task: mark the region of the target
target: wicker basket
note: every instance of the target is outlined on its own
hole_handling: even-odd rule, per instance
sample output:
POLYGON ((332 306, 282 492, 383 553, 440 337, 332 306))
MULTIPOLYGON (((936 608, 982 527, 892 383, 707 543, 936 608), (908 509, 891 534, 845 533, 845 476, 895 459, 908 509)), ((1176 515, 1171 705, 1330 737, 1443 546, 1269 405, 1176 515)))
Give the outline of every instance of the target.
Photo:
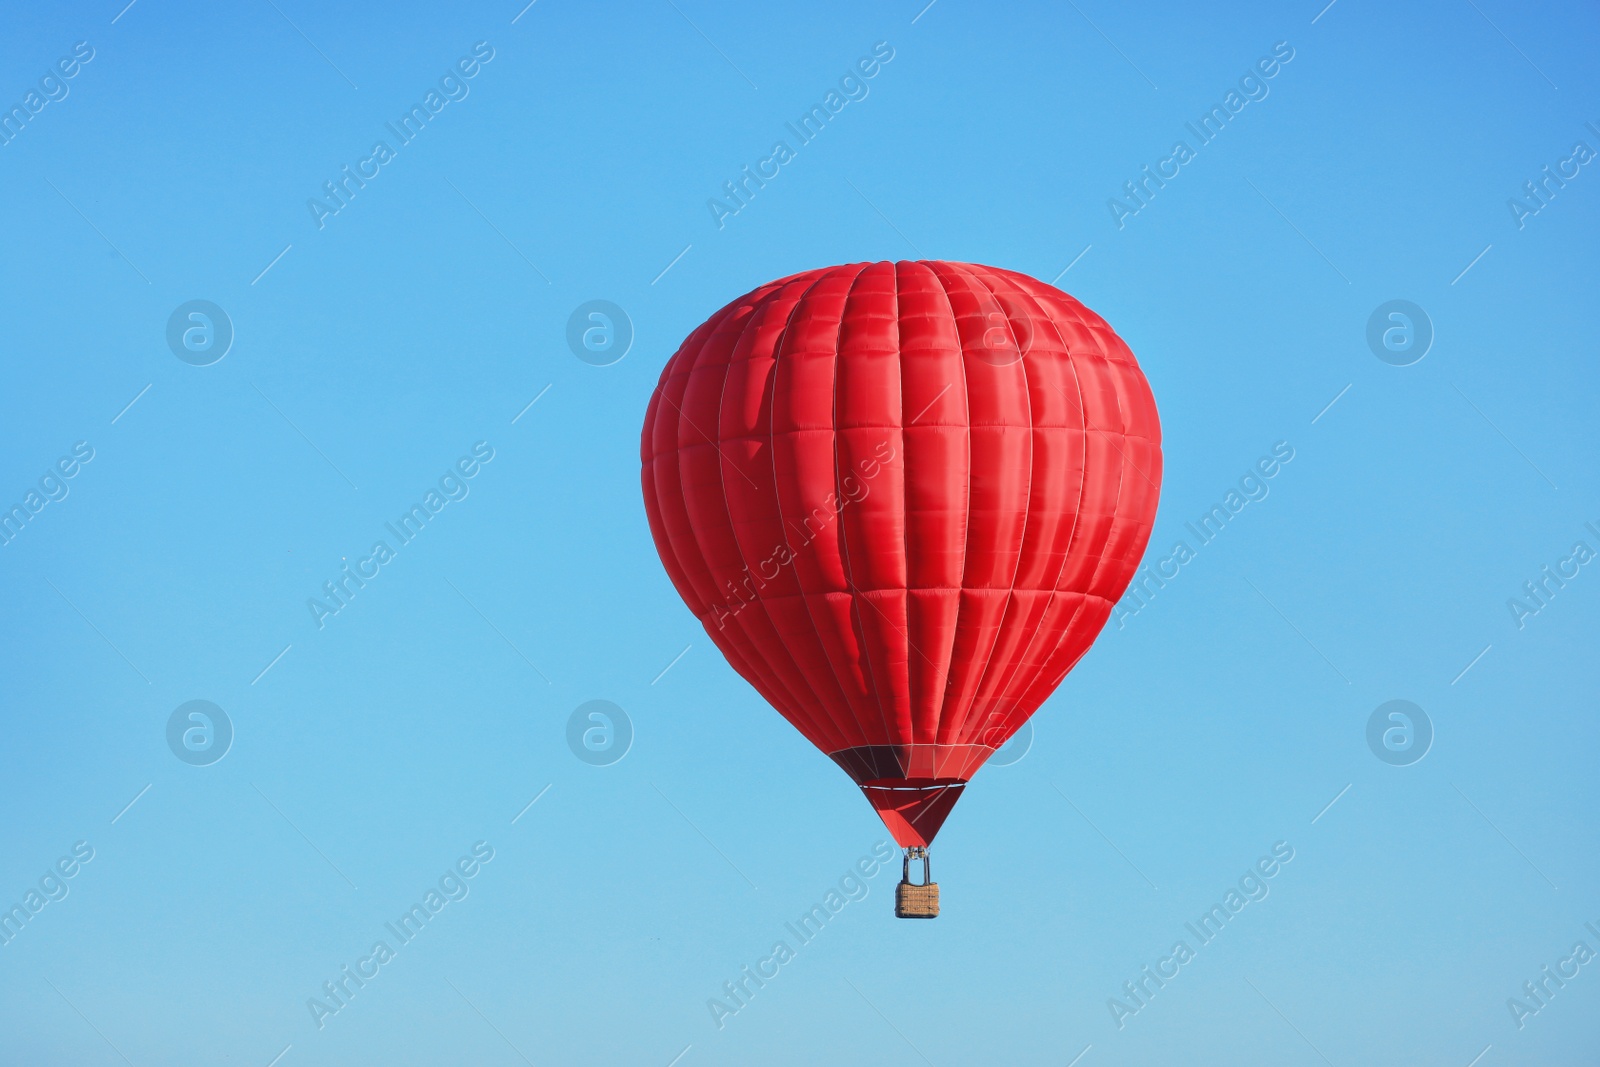
POLYGON ((939 887, 937 883, 919 885, 903 881, 896 886, 895 916, 899 918, 936 918, 939 913, 939 887))

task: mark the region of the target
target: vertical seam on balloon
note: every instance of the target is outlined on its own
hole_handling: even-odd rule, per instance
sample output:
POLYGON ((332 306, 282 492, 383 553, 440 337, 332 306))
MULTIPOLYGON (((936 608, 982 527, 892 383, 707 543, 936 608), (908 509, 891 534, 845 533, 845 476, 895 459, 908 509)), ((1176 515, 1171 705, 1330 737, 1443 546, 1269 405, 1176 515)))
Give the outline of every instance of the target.
MULTIPOLYGON (((765 659, 765 651, 748 628, 739 622, 735 613, 731 620, 749 651, 749 655, 745 657, 752 670, 756 672, 762 683, 758 686, 754 680, 748 679, 760 690, 763 685, 772 689, 772 694, 787 697, 789 703, 794 703, 794 695, 790 693, 780 671, 765 659)), ((720 414, 726 395, 727 374, 725 370, 722 387, 718 392, 716 426, 713 432, 707 433, 694 424, 680 404, 672 403, 679 416, 679 427, 685 422, 697 432, 705 434, 718 455, 717 469, 722 511, 727 520, 730 533, 732 537, 732 518, 728 508, 724 467, 726 462, 720 450, 720 414)), ((726 597, 717 590, 715 572, 709 561, 705 546, 697 532, 690 530, 697 552, 705 566, 714 591, 718 593, 720 602, 726 607, 726 597)), ((695 352, 695 360, 686 373, 685 394, 695 373, 704 373, 705 369, 701 362, 708 341, 716 336, 717 330, 713 329, 695 352)), ((719 326, 744 298, 740 298, 724 309, 724 314, 717 317, 719 326)), ((776 706, 767 693, 763 692, 763 696, 776 706)), ((682 454, 681 447, 676 450, 680 458, 682 454)), ((742 564, 743 554, 741 549, 740 558, 742 564)), ((799 729, 799 724, 790 723, 799 729)), ((680 485, 681 481, 681 464, 680 460, 680 485)))
MULTIPOLYGON (((781 343, 801 305, 816 286, 834 274, 834 270, 818 270, 815 278, 796 302, 787 320, 776 351, 781 351, 781 343)), ((806 609, 806 616, 811 625, 819 647, 822 651, 831 671, 833 669, 832 658, 828 653, 828 644, 823 638, 815 616, 812 611, 808 594, 802 593, 802 601, 806 609)), ((846 718, 838 719, 841 747, 828 754, 859 746, 854 743, 842 744, 850 741, 851 735, 846 718)), ((855 716, 854 704, 845 693, 843 685, 835 675, 834 680, 839 689, 839 693, 850 718, 855 716)), ((787 539, 789 532, 787 525, 788 520, 782 510, 782 495, 780 491, 778 498, 780 521, 784 529, 787 544, 787 539)), ((776 454, 774 449, 774 484, 777 485, 776 454)), ((834 438, 836 448, 837 429, 836 425, 829 429, 834 438)), ((859 721, 856 725, 856 734, 860 736, 860 726, 859 721)), ((837 348, 835 348, 835 366, 837 362, 837 348)), ((864 269, 865 264, 859 264, 860 268, 864 269)), ((843 556, 843 549, 841 545, 841 559, 843 556)))
MULTIPOLYGON (((672 370, 691 342, 698 342, 710 330, 710 326, 724 315, 727 309, 721 309, 686 338, 661 371, 661 381, 656 382, 656 388, 651 393, 650 404, 654 409, 654 414, 651 414, 650 406, 646 406, 645 414, 646 422, 645 431, 651 438, 650 446, 651 450, 650 462, 651 474, 655 483, 656 499, 661 499, 661 484, 664 454, 657 451, 654 436, 656 432, 656 419, 661 418, 661 403, 674 375, 672 370)), ((667 576, 671 577, 675 574, 683 574, 686 584, 690 585, 691 595, 698 600, 704 601, 688 575, 688 571, 683 564, 683 553, 667 527, 666 522, 662 522, 662 527, 666 533, 666 542, 656 541, 656 549, 661 550, 663 546, 672 556, 672 561, 662 560, 662 563, 667 563, 667 576)), ((670 456, 678 484, 682 490, 682 479, 678 467, 677 422, 672 423, 672 448, 670 456)), ((690 610, 698 620, 699 612, 694 610, 694 605, 690 602, 690 610)), ((675 493, 678 499, 682 499, 682 491, 675 493)), ((700 563, 704 567, 704 557, 700 563)), ((683 590, 678 590, 681 596, 683 590)), ((700 347, 696 344, 696 351, 700 347)))
MULTIPOLYGON (((795 714, 802 719, 812 733, 822 735, 825 744, 832 744, 827 738, 835 724, 829 719, 820 721, 807 705, 806 694, 793 688, 788 679, 788 674, 774 661, 771 666, 795 714)), ((757 591, 753 597, 793 674, 810 694, 810 699, 820 711, 822 702, 803 667, 784 641, 767 598, 757 591)), ((720 445, 722 428, 721 416, 727 400, 734 367, 734 357, 747 331, 756 325, 756 317, 764 314, 771 298, 782 289, 770 290, 752 305, 752 311, 729 352, 729 361, 718 403, 717 435, 720 445)), ((751 572, 749 558, 739 538, 732 513, 733 509, 725 491, 722 498, 729 518, 729 529, 742 566, 747 574, 751 572)), ((759 642, 753 642, 764 653, 759 642)), ((769 424, 768 446, 771 441, 769 424)), ((772 488, 776 496, 776 483, 772 488)), ((801 724, 793 723, 798 730, 801 724)))
MULTIPOLYGON (((781 632, 764 597, 757 591, 753 597, 775 638, 775 643, 792 668, 792 672, 810 692, 812 700, 820 710, 822 702, 801 665, 781 638, 781 632)), ((825 735, 830 731, 817 728, 822 725, 835 726, 833 722, 819 723, 806 707, 804 695, 792 689, 779 665, 774 662, 771 666, 775 679, 797 712, 803 715, 812 732, 825 735)), ((724 460, 719 466, 719 480, 724 486, 722 497, 725 512, 728 517, 729 529, 742 566, 749 573, 749 563, 734 527, 732 511, 725 488, 724 460)), ((728 397, 729 383, 733 375, 734 355, 740 345, 737 338, 729 352, 729 360, 719 396, 716 432, 719 445, 721 440, 721 414, 728 397)), ((753 306, 751 315, 739 332, 740 339, 773 294, 769 292, 753 306)), ((757 652, 766 655, 766 651, 752 635, 751 642, 757 652)))
MULTIPOLYGON (((912 580, 912 526, 909 499, 912 476, 911 456, 912 424, 936 404, 942 392, 931 401, 909 423, 906 418, 907 382, 904 323, 902 313, 902 283, 901 262, 896 262, 894 274, 894 306, 895 338, 901 395, 899 422, 901 431, 902 491, 900 501, 900 515, 902 523, 902 552, 906 573, 906 623, 907 697, 911 715, 911 758, 915 764, 915 749, 919 747, 918 728, 919 708, 912 679, 915 675, 911 661, 913 651, 937 671, 932 686, 920 694, 931 717, 931 737, 921 744, 936 748, 951 659, 950 648, 938 648, 939 660, 932 659, 914 643, 912 636, 917 587, 912 580)), ((937 278, 926 264, 913 261, 911 265, 919 268, 937 284, 937 278)), ((958 611, 960 594, 956 592, 958 611)))
MULTIPOLYGON (((1003 681, 995 699, 1002 702, 1010 696, 1027 660, 1043 630, 1043 623, 1060 595, 1059 584, 1070 557, 1071 533, 1066 544, 1056 574, 1047 590, 1043 590, 1047 595, 1044 611, 1040 615, 1040 625, 1035 627, 1021 653, 1015 661, 1009 674, 1003 681)), ((1017 296, 1032 306, 1039 316, 1056 334, 1061 343, 1064 362, 1071 367, 1071 357, 1066 336, 1054 319, 1033 293, 1029 292, 1026 286, 1014 278, 1008 278, 1017 296)), ((1084 480, 1080 480, 1078 509, 1073 512, 1074 533, 1081 507, 1084 480)), ((1070 633, 1072 623, 1079 613, 1075 610, 1061 633, 1070 633)), ((1029 682, 1022 687, 1024 696, 1032 690, 1033 683, 1029 682)), ((1080 402, 1077 409, 1082 416, 1084 410, 1080 402)), ((970 742, 976 739, 969 736, 965 740, 970 742)), ((1018 702, 1019 708, 1023 698, 1019 697, 1018 702)), ((1078 381, 1075 372, 1072 380, 1078 381)), ((1031 711, 1022 721, 1031 716, 1031 711)))
MULTIPOLYGON (((785 546, 795 556, 790 545, 790 533, 784 513, 777 466, 776 432, 772 429, 777 379, 781 370, 775 370, 766 402, 773 473, 772 484, 785 546)), ((774 342, 773 353, 775 367, 780 362, 784 341, 802 304, 811 293, 831 272, 819 270, 796 299, 785 318, 784 324, 774 342)), ((797 571, 795 584, 801 589, 800 596, 806 619, 811 625, 816 645, 831 670, 831 659, 810 605, 809 598, 800 583, 797 571)), ((832 722, 837 736, 835 752, 854 747, 846 719, 836 716, 818 693, 819 704, 832 722)), ((833 680, 846 709, 853 715, 853 710, 841 684, 835 676, 833 680)), ((802 276, 794 275, 792 281, 802 276)))
MULTIPOLYGON (((1077 362, 1073 360, 1071 364, 1073 368, 1073 380, 1078 392, 1078 409, 1083 427, 1083 477, 1080 483, 1079 505, 1074 515, 1074 524, 1072 533, 1064 563, 1071 557, 1072 545, 1076 541, 1083 507, 1083 499, 1090 481, 1089 461, 1090 423, 1089 414, 1083 393, 1082 378, 1077 362)), ((1069 635, 1090 600, 1103 598, 1091 592, 1094 584, 1094 577, 1103 561, 1104 543, 1103 541, 1095 554, 1096 563, 1086 582, 1084 590, 1075 592, 1079 599, 1063 630, 1063 634, 1069 635)), ((1077 325, 1094 337, 1094 352, 1089 354, 1086 360, 1086 365, 1093 365, 1093 357, 1097 355, 1104 356, 1099 339, 1083 315, 1073 312, 1077 325)), ((1044 676, 1039 679, 1040 683, 1048 683, 1052 691, 1066 676, 1087 651, 1089 646, 1098 635, 1098 631, 1065 669, 1059 679, 1051 680, 1044 676)), ((1061 594, 1059 573, 1056 582, 1056 595, 1061 594)), ((1119 464, 1119 495, 1113 501, 1120 501, 1121 467, 1119 464)), ((1115 526, 1115 502, 1112 509, 1112 526, 1115 526)), ((1051 321, 1056 322, 1055 317, 1051 315, 1051 321)))
POLYGON ((949 705, 951 673, 954 668, 956 646, 961 634, 963 618, 966 613, 966 573, 972 527, 971 501, 972 453, 972 423, 970 385, 966 370, 965 349, 961 341, 959 324, 944 276, 933 263, 927 265, 938 292, 944 299, 956 337, 956 363, 962 382, 963 419, 962 436, 965 447, 965 478, 963 488, 962 552, 957 597, 955 622, 950 631, 948 655, 952 667, 946 671, 946 685, 940 697, 939 717, 935 727, 935 741, 942 735, 946 714, 953 710, 949 705))
MULTIPOLYGON (((1019 363, 1027 406, 1028 434, 1028 475, 1025 501, 1032 500, 1034 473, 1034 431, 1031 384, 1027 372, 1027 354, 1017 336, 1017 331, 1011 315, 1005 312, 1004 306, 989 276, 972 271, 972 277, 991 293, 1004 316, 1010 333, 1019 353, 1019 363)), ((1012 570, 1010 585, 1014 592, 1024 553, 1027 547, 1027 535, 1032 519, 1032 510, 1030 506, 1025 512, 1023 527, 1020 533, 1016 557, 1012 570)))
MULTIPOLYGON (((1045 315, 1061 339, 1066 365, 1072 372, 1072 381, 1080 393, 1076 405, 1082 426, 1081 434, 1080 468, 1082 472, 1078 488, 1078 498, 1072 513, 1072 524, 1051 591, 1052 602, 1060 593, 1059 587, 1063 575, 1067 570, 1072 557, 1072 545, 1076 539, 1083 508, 1083 503, 1088 481, 1088 441, 1089 437, 1087 411, 1082 398, 1080 376, 1067 335, 1056 320, 1046 310, 1045 315)), ((1062 633, 1068 633, 1081 608, 1075 611, 1062 633)))
MULTIPOLYGON (((905 589, 906 629, 901 635, 905 642, 907 704, 909 709, 911 730, 906 743, 914 749, 917 745, 917 707, 912 699, 913 653, 937 669, 938 662, 921 649, 912 638, 912 600, 910 526, 907 504, 909 481, 909 428, 905 416, 906 381, 903 324, 901 315, 900 262, 893 263, 893 319, 895 327, 896 361, 900 385, 900 411, 898 424, 901 434, 902 491, 899 512, 902 525, 901 558, 906 575, 905 589)), ((939 694, 940 706, 934 709, 933 744, 937 743, 938 722, 942 706, 942 690, 939 694)), ((944 654, 946 668, 944 674, 947 679, 949 655, 944 654)))
MULTIPOLYGON (((666 400, 674 413, 670 424, 672 440, 670 452, 674 482, 674 496, 681 504, 686 517, 689 511, 687 500, 683 493, 683 452, 679 444, 684 416, 680 405, 668 395, 673 386, 670 375, 660 390, 661 399, 666 400)), ((680 375, 685 393, 692 377, 692 368, 706 337, 715 332, 715 326, 710 326, 691 350, 687 341, 680 348, 680 353, 688 351, 692 357, 684 361, 689 364, 680 375)), ((689 537, 701 570, 706 572, 711 582, 711 598, 705 598, 706 607, 710 610, 716 595, 715 581, 705 563, 704 554, 699 549, 699 545, 691 530, 689 537)), ((688 570, 684 563, 689 546, 681 543, 669 529, 668 541, 678 565, 688 579, 688 570)), ((719 323, 728 309, 724 308, 707 323, 719 323)), ((656 417, 661 418, 661 409, 658 405, 656 417)))
MULTIPOLYGON (((941 661, 933 659, 917 645, 912 635, 913 589, 911 578, 911 533, 908 513, 909 471, 908 425, 906 421, 906 377, 903 324, 901 313, 900 274, 898 261, 893 266, 893 320, 895 327, 896 365, 899 377, 900 395, 900 412, 898 422, 901 435, 900 457, 902 470, 899 515, 902 527, 901 560, 906 577, 904 589, 906 630, 901 635, 905 640, 906 694, 910 720, 908 743, 912 748, 912 759, 918 743, 917 736, 918 709, 913 698, 914 654, 936 669, 941 661)), ((932 745, 937 743, 939 713, 942 709, 942 691, 939 692, 940 708, 934 708, 932 745)), ((948 677, 948 653, 942 653, 941 658, 946 664, 944 675, 948 677)))
POLYGON ((917 740, 917 708, 913 695, 911 650, 912 642, 912 594, 910 548, 910 526, 907 512, 908 476, 908 445, 905 402, 906 380, 904 359, 903 330, 900 309, 900 278, 899 261, 891 265, 892 321, 894 325, 895 356, 900 398, 898 421, 901 435, 900 457, 902 469, 899 515, 902 528, 900 554, 906 577, 904 590, 906 629, 905 638, 906 680, 906 697, 910 715, 910 727, 908 743, 915 747, 917 740))
MULTIPOLYGON (((1049 589, 1039 591, 1046 592, 1046 602, 1039 618, 1039 624, 1034 627, 1021 651, 1015 659, 1009 672, 1001 682, 998 691, 993 697, 995 701, 1003 703, 1010 695, 1017 679, 1023 672, 1027 659, 1043 630, 1043 624, 1059 594, 1057 588, 1069 554, 1064 550, 1057 572, 1049 589)), ((1013 294, 1033 307, 1056 334, 1061 343, 1064 360, 1070 363, 1070 357, 1067 353, 1067 343, 1058 326, 1024 285, 1020 284, 1016 279, 1007 278, 1013 288, 1013 294)), ((976 738, 969 734, 963 739, 968 742, 976 742, 976 738)), ((1003 726, 1011 726, 1011 715, 1003 726)), ((1030 427, 1032 422, 1030 393, 1030 427)), ((1083 485, 1080 481, 1080 502, 1083 485)), ((1013 595, 1015 595, 1015 578, 1013 584, 1013 595)), ((1031 473, 1030 469, 1030 492, 1031 488, 1031 473)), ((1031 712, 1022 721, 1031 716, 1031 712)))
MULTIPOLYGON (((951 636, 953 661, 956 642, 961 631, 961 623, 967 601, 966 592, 966 576, 973 522, 971 507, 971 484, 973 469, 971 392, 967 373, 965 346, 961 343, 959 325, 955 319, 954 308, 942 274, 935 271, 936 280, 951 310, 952 320, 956 327, 958 357, 957 362, 962 378, 962 396, 964 408, 964 439, 966 455, 965 469, 966 475, 963 504, 965 516, 964 520, 961 569, 961 582, 957 604, 957 621, 951 636)), ((942 705, 940 726, 943 726, 944 712, 954 710, 942 705)))
MULTIPOLYGON (((729 643, 734 645, 739 657, 757 675, 757 679, 746 678, 759 691, 771 687, 774 696, 783 690, 773 672, 759 670, 756 643, 741 626, 737 636, 729 635, 729 643), (751 654, 746 654, 745 645, 751 654)), ((714 323, 694 349, 683 374, 684 384, 680 399, 688 392, 709 338, 715 337, 723 322, 739 301, 734 301, 719 311, 710 322, 714 323)), ((680 403, 663 394, 676 414, 673 454, 678 468, 678 494, 683 500, 688 513, 688 497, 683 492, 683 450, 680 443, 684 423, 697 430, 680 403)), ((708 614, 714 615, 717 604, 726 607, 726 597, 717 586, 715 572, 708 559, 705 547, 691 525, 689 533, 690 541, 711 586, 712 598, 707 601, 708 614)), ((718 470, 719 482, 722 478, 721 463, 719 458, 718 470)), ((705 619, 700 620, 709 633, 710 628, 705 619)), ((770 700, 770 696, 764 691, 763 696, 770 700)))
MULTIPOLYGON (((971 485, 973 472, 971 394, 966 372, 967 351, 960 339, 959 323, 957 321, 957 333, 963 382, 964 400, 966 405, 967 479, 965 498, 966 514, 966 535, 963 544, 961 595, 958 605, 966 604, 967 578, 967 559, 973 525, 971 507, 971 485)), ((966 280, 968 286, 965 295, 976 297, 970 283, 954 264, 940 263, 942 267, 952 268, 953 276, 948 279, 943 271, 934 271, 948 303, 951 295, 946 281, 955 279, 966 280)), ((945 706, 944 711, 958 711, 961 717, 953 724, 951 736, 960 736, 967 724, 965 716, 970 713, 972 704, 970 700, 964 709, 955 709, 945 706)), ((1000 639, 998 628, 987 648, 981 650, 986 672, 988 661, 1000 639)), ((962 608, 958 606, 957 624, 952 633, 952 651, 961 629, 962 608)), ((984 679, 981 672, 971 690, 972 701, 976 700, 984 679)), ((941 713, 940 734, 943 735, 944 717, 941 713)), ((951 301, 952 320, 955 319, 954 307, 951 301)))
MULTIPOLYGON (((870 606, 905 640, 906 648, 907 672, 907 691, 908 705, 913 735, 915 731, 915 709, 910 707, 910 655, 914 653, 928 663, 937 666, 936 662, 921 648, 912 640, 909 632, 910 626, 909 611, 910 593, 909 580, 905 590, 907 602, 907 627, 904 631, 873 601, 864 597, 861 599, 870 606)), ((899 277, 898 264, 895 264, 896 305, 898 309, 899 291, 898 293, 899 277)), ((914 736, 905 741, 905 745, 914 749, 916 745, 914 736)), ((899 761, 902 768, 902 773, 908 773, 904 761, 899 761)), ((929 264, 913 261, 917 265, 927 268, 929 264)), ((905 468, 904 456, 902 454, 902 467, 903 473, 905 468)), ((901 429, 904 444, 904 425, 901 429)), ((903 422, 903 395, 902 397, 902 424, 903 422)), ((903 362, 901 366, 903 387, 903 362)), ((914 757, 914 750, 909 756, 914 757)), ((898 326, 898 314, 896 320, 898 326)), ((937 722, 935 728, 937 732, 937 722)))
MULTIPOLYGON (((1089 578, 1086 591, 1093 589, 1105 563, 1105 554, 1117 525, 1117 514, 1122 501, 1123 486, 1125 481, 1125 467, 1133 467, 1132 459, 1114 446, 1121 461, 1115 465, 1117 473, 1116 489, 1112 497, 1111 522, 1107 524, 1105 536, 1101 541, 1095 554, 1095 567, 1089 578)), ((1119 423, 1118 433, 1125 437, 1129 419, 1124 406, 1121 388, 1113 387, 1112 392, 1119 423)), ((1120 377, 1120 368, 1114 368, 1105 351, 1104 339, 1091 327, 1091 333, 1095 336, 1096 346, 1100 366, 1109 374, 1114 373, 1120 377)))
MULTIPOLYGON (((1000 629, 973 694, 974 702, 979 700, 995 666, 994 655, 1007 630, 1006 623, 1018 601, 1016 594, 1016 580, 1027 544, 1027 535, 1031 514, 1033 467, 1033 423, 1031 405, 1031 389, 1028 382, 1026 366, 1019 366, 1027 405, 1027 435, 1029 466, 1028 480, 1023 499, 1023 521, 1007 591, 1007 601, 1001 615, 1000 629)), ((985 277, 976 270, 965 270, 966 265, 952 264, 953 268, 965 275, 971 285, 980 286, 989 293, 995 305, 1000 311, 1019 353, 1019 365, 1026 361, 1010 316, 1006 314, 998 293, 985 277)), ((956 734, 974 743, 972 726, 982 729, 981 723, 989 717, 989 711, 979 707, 980 717, 977 724, 963 721, 956 734)), ((991 701, 1004 698, 991 696, 991 701)))
MULTIPOLYGON (((894 732, 889 729, 880 688, 868 646, 859 606, 863 597, 857 588, 851 564, 847 538, 841 521, 839 525, 839 542, 847 586, 850 591, 850 612, 860 651, 872 689, 873 701, 877 708, 886 741, 894 752, 894 732)), ((871 264, 863 264, 851 281, 840 307, 840 317, 833 343, 834 362, 833 373, 832 405, 834 474, 836 499, 841 486, 839 470, 840 452, 840 431, 838 419, 839 367, 842 360, 841 338, 844 315, 856 286, 871 264)), ((897 752, 896 759, 904 776, 906 769, 897 752)))

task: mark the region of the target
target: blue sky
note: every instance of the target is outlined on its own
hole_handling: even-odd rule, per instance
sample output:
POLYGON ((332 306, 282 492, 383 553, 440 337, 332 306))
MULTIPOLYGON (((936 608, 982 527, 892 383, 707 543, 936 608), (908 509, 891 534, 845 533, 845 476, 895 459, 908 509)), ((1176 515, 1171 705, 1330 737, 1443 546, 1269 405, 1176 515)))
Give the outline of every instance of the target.
POLYGON ((0 1063, 643 1063, 963 1063, 1582 1064, 1600 1052, 1600 965, 1577 962, 1576 943, 1600 951, 1594 640, 1600 620, 1599 550, 1594 289, 1600 174, 1573 146, 1600 152, 1594 13, 1573 3, 1529 12, 1501 3, 1194 6, 833 4, 783 11, 739 5, 403 4, 357 11, 278 0, 227 7, 115 2, 3 15, 0 105, 23 108, 0 145, 5 336, 0 372, 0 504, 28 511, 1 550, 5 744, 0 762, 0 905, 40 903, 0 947, 0 1063), (1140 610, 1112 626, 1037 716, 1025 756, 979 774, 933 849, 945 910, 935 923, 896 922, 873 844, 888 837, 856 790, 725 665, 657 562, 638 489, 638 431, 651 388, 677 343, 716 308, 771 278, 830 263, 917 257, 985 262, 1053 281, 1107 318, 1138 354, 1162 412, 1166 472, 1151 564, 1278 446, 1294 455, 1140 610), (1368 718, 1393 699, 1421 707, 1433 734, 1425 756, 1399 765, 1368 748, 1368 718), (568 348, 568 317, 594 299, 624 309, 632 346, 604 367, 568 348), (174 710, 199 699, 221 708, 233 735, 223 757, 199 766, 168 745, 174 710), (1433 344, 1409 366, 1368 347, 1368 318, 1393 299, 1422 308, 1433 344), (581 759, 569 745, 569 718, 593 699, 621 707, 631 738, 620 760, 581 759), (196 299, 222 308, 234 336, 222 358, 174 354, 168 319, 196 299), (1188 929, 1279 844, 1293 854, 1203 947, 1188 929), (708 204, 782 139, 794 157, 732 216, 708 204), (390 561, 363 564, 373 543, 432 490, 447 502, 390 561), (372 576, 337 614, 317 620, 306 604, 351 563, 372 576), (742 1006, 723 991, 781 941, 795 951, 742 1006), (1123 991, 1183 940, 1194 956, 1142 1003, 1123 991), (1124 193, 1181 140, 1193 155, 1141 204, 1124 193), (786 128, 837 89, 853 98, 805 145, 786 128), (848 901, 809 942, 786 929, 833 889, 848 901), (1248 99, 1208 144, 1187 130, 1233 91, 1248 99), (363 164, 369 177, 332 215, 307 204, 363 164), (438 110, 407 144, 387 129, 433 90, 438 110), (410 941, 387 930, 432 890, 440 906, 410 941), (323 991, 350 967, 372 975, 340 1006, 323 991), (878 47, 877 73, 840 87, 878 47))

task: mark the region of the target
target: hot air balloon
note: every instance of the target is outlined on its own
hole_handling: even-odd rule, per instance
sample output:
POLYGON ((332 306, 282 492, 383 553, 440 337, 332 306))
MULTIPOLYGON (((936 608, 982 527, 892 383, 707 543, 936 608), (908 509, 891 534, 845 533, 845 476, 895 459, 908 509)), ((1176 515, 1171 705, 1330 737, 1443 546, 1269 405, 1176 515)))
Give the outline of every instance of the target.
POLYGON ((853 779, 906 854, 895 913, 907 918, 937 915, 938 887, 927 878, 927 850, 975 771, 1029 718, 1085 653, 1132 578, 1151 533, 1161 475, 1160 428, 1152 393, 1130 349, 1099 316, 1051 285, 1012 271, 953 261, 855 263, 812 270, 766 284, 724 306, 691 334, 667 363, 647 407, 641 445, 643 494, 652 535, 672 583, 730 664, 793 726, 853 779), (911 884, 910 863, 922 860, 924 884, 911 884))

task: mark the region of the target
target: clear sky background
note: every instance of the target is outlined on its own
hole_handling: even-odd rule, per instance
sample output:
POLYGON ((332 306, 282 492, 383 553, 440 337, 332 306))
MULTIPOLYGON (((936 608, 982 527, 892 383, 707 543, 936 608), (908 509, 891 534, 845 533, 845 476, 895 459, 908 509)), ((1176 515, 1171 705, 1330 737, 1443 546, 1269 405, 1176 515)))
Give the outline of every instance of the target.
POLYGON ((6 237, 0 244, 0 505, 40 506, 1 551, 0 906, 55 894, 0 949, 0 1064, 163 1064, 938 1064, 1579 1065, 1600 1055, 1600 959, 1532 1006, 1523 985, 1600 942, 1596 693, 1600 562, 1589 562, 1519 621, 1507 601, 1600 537, 1596 353, 1600 163, 1587 163, 1520 225, 1507 200, 1600 138, 1594 9, 1485 1, 1212 5, 892 3, 801 5, 486 3, 370 6, 97 1, 0 12, 0 105, 41 104, 0 149, 6 237), (983 262, 1052 280, 1107 318, 1139 355, 1163 416, 1166 474, 1151 563, 1282 441, 1294 458, 1142 608, 1111 627, 1039 713, 1022 758, 980 772, 933 849, 945 913, 931 924, 892 918, 893 870, 877 871, 809 944, 785 930, 888 835, 853 786, 730 670, 675 594, 653 550, 638 486, 638 428, 660 368, 686 334, 724 303, 772 278, 830 263, 922 257, 983 262), (482 441, 492 454, 433 521, 320 629, 306 604, 482 441), (492 857, 322 1026, 306 1002, 352 967, 479 842, 492 857), (588 300, 613 301, 631 320, 632 347, 607 367, 577 358, 565 339, 569 315, 588 300), (235 335, 220 361, 196 367, 168 347, 168 317, 194 299, 223 308, 235 335), (568 717, 590 699, 618 704, 633 732, 624 758, 598 767, 568 747, 568 717), (220 762, 184 763, 167 741, 174 709, 196 699, 221 707, 234 734, 220 762), (1391 699, 1422 708, 1434 736, 1421 760, 1396 766, 1368 747, 1368 719, 1391 699), (1424 358, 1380 359, 1366 339, 1373 311, 1397 298, 1420 306, 1435 336, 1424 358), (881 41, 894 55, 809 145, 786 130, 881 41), (1186 930, 1281 841, 1294 854, 1209 945, 1186 930), (386 130, 480 42, 493 55, 408 145, 386 130), (1293 55, 1206 146, 1187 130, 1282 41, 1293 55), (782 138, 796 156, 720 229, 707 201, 782 138), (382 139, 395 153, 321 228, 306 202, 382 139), (707 1004, 782 939, 796 954, 719 1029, 707 1004), (1108 202, 1182 138, 1195 155, 1120 227, 1108 202), (1182 939, 1195 955, 1141 1006, 1122 990, 1182 939), (38 89, 79 41, 93 57, 38 89))

